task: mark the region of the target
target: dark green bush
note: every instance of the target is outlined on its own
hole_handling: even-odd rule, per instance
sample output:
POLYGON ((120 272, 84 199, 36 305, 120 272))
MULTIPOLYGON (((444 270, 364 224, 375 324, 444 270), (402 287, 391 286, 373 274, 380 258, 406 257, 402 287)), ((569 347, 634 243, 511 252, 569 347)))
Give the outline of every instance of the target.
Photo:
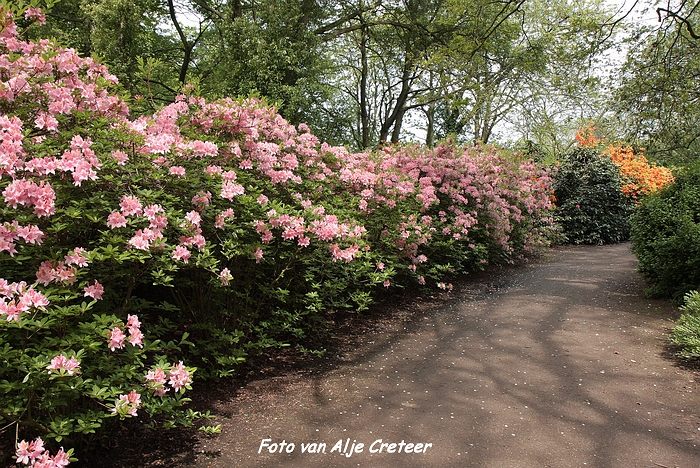
POLYGON ((618 166, 609 159, 599 155, 597 150, 578 147, 567 153, 562 160, 559 169, 555 174, 553 187, 556 200, 555 220, 561 228, 565 243, 578 244, 596 244, 615 243, 627 240, 630 232, 629 218, 633 208, 633 202, 621 192, 622 183, 618 166))
POLYGON ((681 302, 683 295, 700 286, 700 163, 685 169, 677 175, 676 182, 659 192, 644 199, 643 203, 637 208, 631 220, 632 248, 639 260, 639 272, 652 284, 646 293, 653 297, 671 298, 677 302, 681 302))

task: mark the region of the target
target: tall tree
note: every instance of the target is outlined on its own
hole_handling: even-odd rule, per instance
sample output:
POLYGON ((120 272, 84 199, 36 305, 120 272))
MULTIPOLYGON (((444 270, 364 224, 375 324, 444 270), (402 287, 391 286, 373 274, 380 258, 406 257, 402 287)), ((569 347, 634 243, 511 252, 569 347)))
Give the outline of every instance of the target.
POLYGON ((646 148, 646 154, 657 161, 669 163, 684 163, 697 159, 700 149, 700 89, 697 85, 700 75, 700 39, 696 38, 700 19, 699 2, 682 1, 676 4, 670 2, 658 10, 659 27, 641 29, 633 39, 621 79, 621 85, 616 94, 617 115, 626 133, 626 138, 646 148))
POLYGON ((500 23, 497 31, 482 42, 468 42, 458 38, 429 60, 440 86, 432 87, 436 103, 433 107, 434 131, 437 138, 450 136, 466 140, 488 142, 493 136, 494 128, 507 126, 516 132, 547 146, 555 144, 556 138, 544 138, 545 134, 560 125, 562 119, 571 120, 575 115, 591 111, 588 104, 601 85, 594 66, 597 58, 612 43, 606 40, 610 29, 602 27, 612 15, 601 1, 595 0, 574 3, 562 0, 544 2, 535 0, 524 4, 500 23))
POLYGON ((327 54, 333 59, 341 62, 341 72, 328 76, 328 82, 347 99, 337 102, 341 106, 327 111, 327 118, 333 120, 335 116, 355 115, 359 119, 342 133, 350 134, 358 147, 368 147, 380 141, 398 141, 403 135, 407 118, 412 111, 430 106, 434 99, 431 88, 435 83, 434 74, 428 65, 432 56, 439 54, 455 41, 461 41, 473 47, 475 55, 491 37, 498 35, 506 19, 521 7, 522 2, 482 0, 471 2, 448 0, 411 0, 375 2, 369 10, 365 1, 359 0, 355 5, 356 16, 346 16, 343 26, 333 40, 328 42, 327 54))

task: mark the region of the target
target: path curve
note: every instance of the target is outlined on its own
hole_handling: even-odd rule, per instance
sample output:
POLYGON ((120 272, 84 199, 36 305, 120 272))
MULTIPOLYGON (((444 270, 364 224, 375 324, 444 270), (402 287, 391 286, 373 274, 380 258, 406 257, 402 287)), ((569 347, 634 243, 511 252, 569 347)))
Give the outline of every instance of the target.
POLYGON ((695 372, 677 367, 666 351, 666 333, 677 310, 667 302, 646 299, 628 244, 597 247, 569 247, 554 249, 534 265, 503 273, 503 286, 473 299, 458 290, 443 307, 419 317, 402 332, 367 341, 372 345, 349 354, 336 370, 300 380, 271 395, 253 383, 242 390, 242 401, 220 402, 220 409, 231 417, 223 422, 222 435, 201 443, 196 467, 425 467, 621 467, 700 467, 700 376, 695 372), (269 445, 294 444, 292 453, 272 453, 261 445, 266 438, 269 445), (324 442, 326 453, 302 453, 302 443, 317 451, 324 442), (347 456, 353 443, 363 451, 347 456))

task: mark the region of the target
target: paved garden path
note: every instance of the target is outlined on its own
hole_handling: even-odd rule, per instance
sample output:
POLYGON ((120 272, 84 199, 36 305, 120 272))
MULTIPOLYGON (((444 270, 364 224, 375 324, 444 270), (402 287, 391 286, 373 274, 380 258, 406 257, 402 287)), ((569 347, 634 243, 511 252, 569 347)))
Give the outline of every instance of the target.
POLYGON ((474 297, 458 287, 440 309, 423 312, 389 332, 368 334, 364 345, 344 356, 335 370, 263 382, 251 382, 231 401, 218 403, 220 412, 228 415, 220 436, 201 442, 196 467, 458 467, 651 467, 699 467, 700 459, 700 373, 677 366, 667 353, 665 336, 678 310, 665 301, 646 300, 628 244, 600 247, 566 247, 553 250, 533 265, 499 273, 499 286, 474 297))

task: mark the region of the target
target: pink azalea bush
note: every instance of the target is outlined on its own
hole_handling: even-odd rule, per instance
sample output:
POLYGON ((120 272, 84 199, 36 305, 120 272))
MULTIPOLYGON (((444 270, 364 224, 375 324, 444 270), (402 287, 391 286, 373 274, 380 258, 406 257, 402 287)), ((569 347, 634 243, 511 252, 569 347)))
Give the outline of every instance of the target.
MULTIPOLYGON (((10 14, 0 12, 0 265, 0 357, 2 364, 0 379, 0 419, 4 430, 16 426, 10 433, 25 436, 16 442, 16 463, 38 467, 61 467, 69 464, 73 450, 52 452, 44 448, 42 437, 56 442, 96 432, 108 419, 150 415, 158 425, 180 418, 177 408, 188 401, 183 392, 191 387, 193 368, 178 364, 187 374, 178 380, 180 393, 162 394, 150 388, 147 377, 152 359, 176 352, 185 340, 163 343, 149 336, 149 329, 141 326, 137 315, 125 314, 129 308, 114 308, 115 301, 104 307, 99 306, 110 293, 104 257, 96 247, 92 231, 104 207, 81 210, 79 200, 107 205, 95 191, 106 156, 116 164, 120 161, 104 154, 115 141, 128 141, 127 105, 109 89, 116 81, 103 66, 44 40, 37 43, 22 41, 10 14), (125 345, 115 330, 126 330, 125 345)), ((27 10, 27 19, 43 19, 39 10, 27 10)))
POLYGON ((378 293, 412 285, 450 290, 445 278, 496 262, 513 262, 546 245, 552 230, 549 176, 530 162, 493 147, 459 147, 448 142, 434 149, 403 145, 357 154, 322 143, 303 125, 295 127, 258 99, 207 101, 185 89, 175 102, 149 116, 129 117, 127 104, 113 90, 116 80, 103 66, 44 40, 37 43, 22 41, 10 16, 5 16, 0 35, 0 259, 3 267, 0 282, 0 355, 6 364, 0 382, 2 420, 56 441, 98 431, 105 420, 148 414, 154 424, 170 425, 178 416, 196 369, 183 363, 195 363, 203 377, 228 376, 251 350, 287 343, 316 328, 327 311, 341 308, 366 309, 378 293))

